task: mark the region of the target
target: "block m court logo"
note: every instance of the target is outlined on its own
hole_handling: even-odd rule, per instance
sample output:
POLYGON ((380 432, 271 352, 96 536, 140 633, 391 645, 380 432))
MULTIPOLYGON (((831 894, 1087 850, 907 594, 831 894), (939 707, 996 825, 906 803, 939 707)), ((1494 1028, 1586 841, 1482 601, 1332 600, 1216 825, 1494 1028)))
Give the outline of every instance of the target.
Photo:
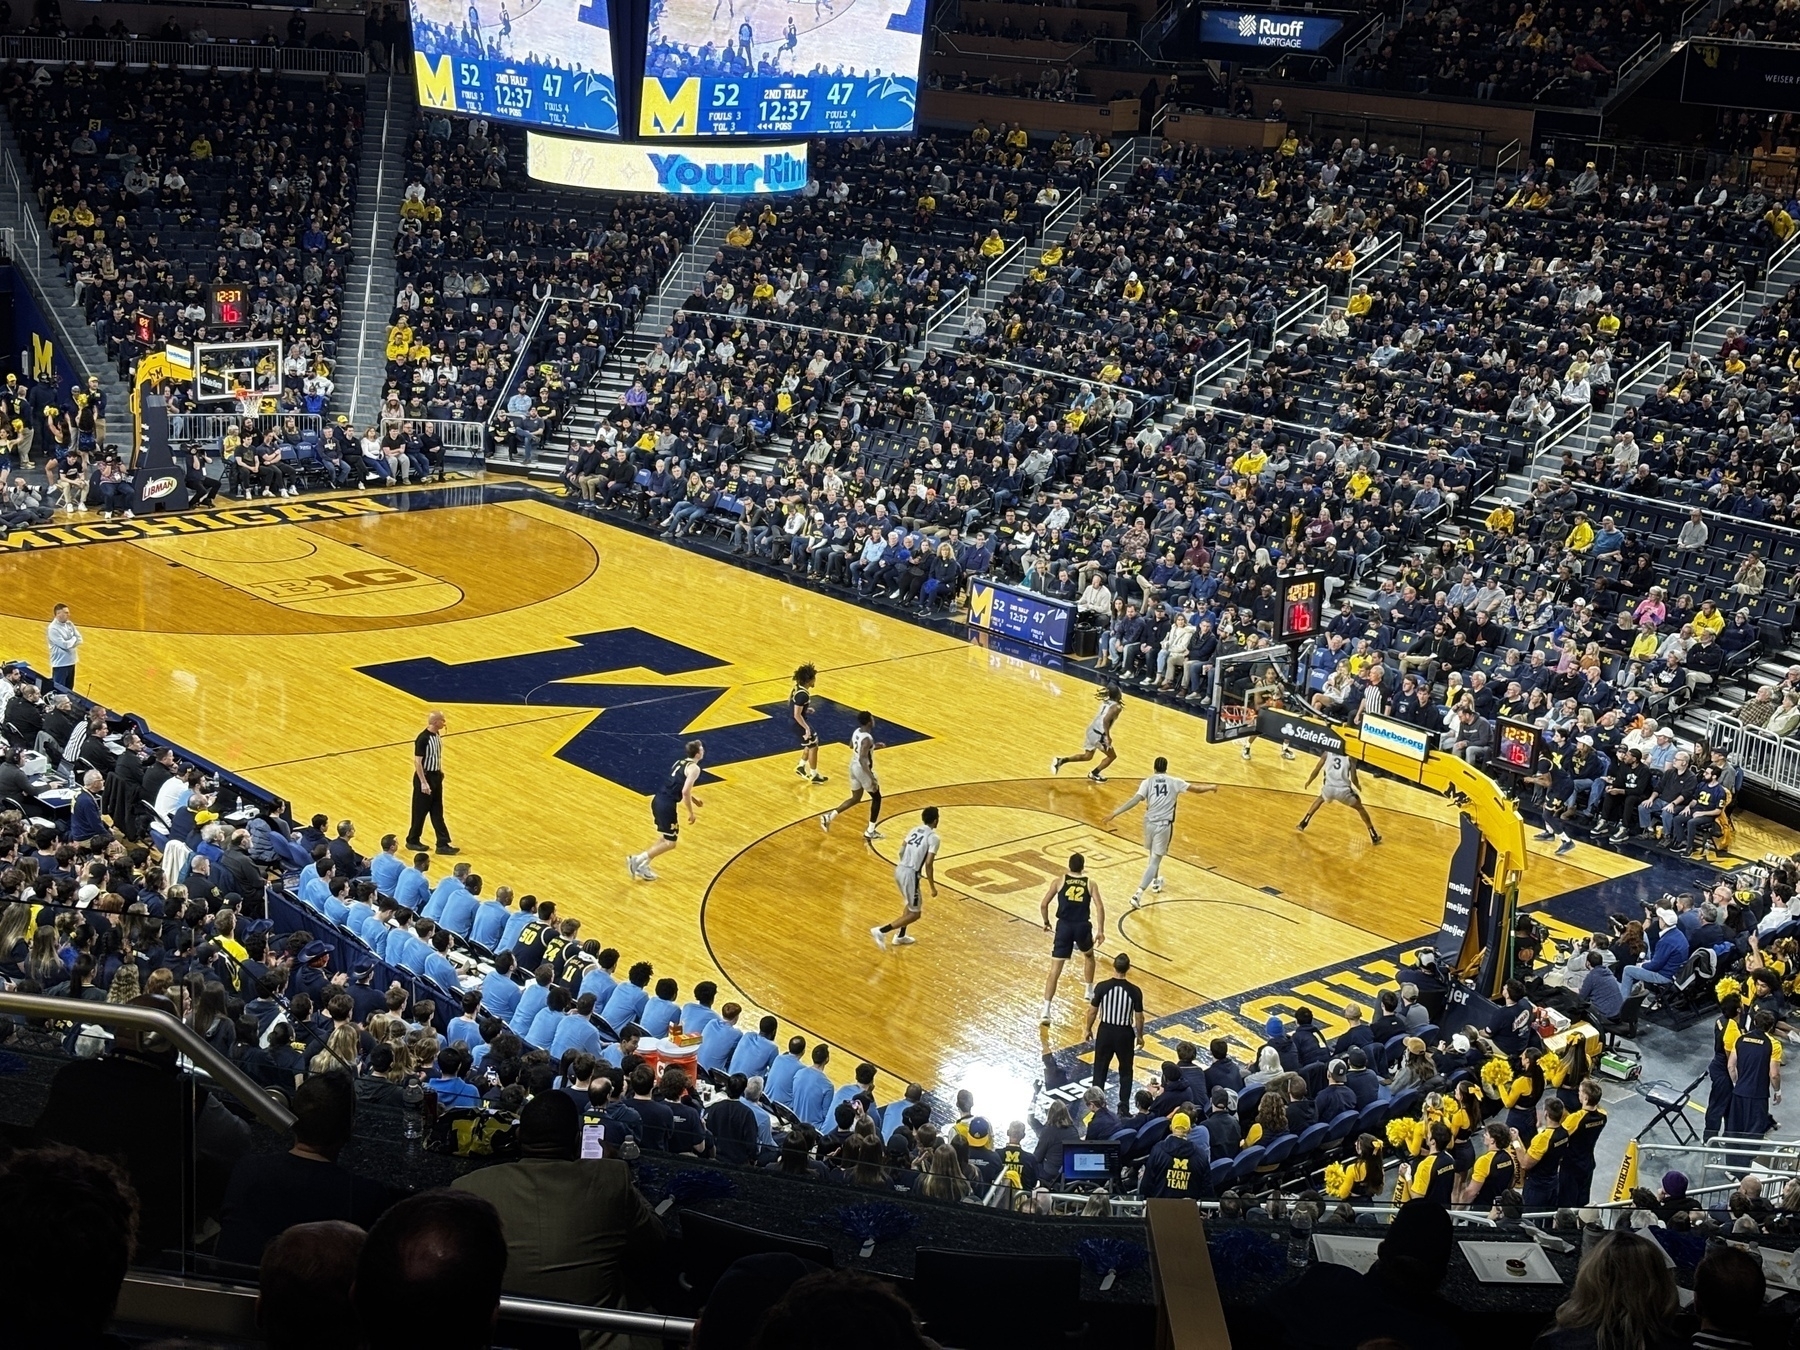
MULTIPOLYGON (((574 636, 569 647, 453 665, 431 657, 361 666, 359 672, 430 704, 587 708, 595 713, 557 753, 558 758, 636 793, 648 796, 661 786, 694 726, 731 686, 587 681, 588 677, 643 670, 666 678, 726 667, 721 659, 633 628, 574 636)), ((706 743, 708 770, 798 751, 798 739, 784 688, 777 699, 754 707, 758 720, 697 732, 706 743)), ((822 742, 848 743, 857 710, 816 696, 810 704, 810 720, 822 742)), ((890 747, 927 739, 925 734, 883 721, 880 738, 890 747)), ((718 781, 709 771, 700 781, 718 781)))

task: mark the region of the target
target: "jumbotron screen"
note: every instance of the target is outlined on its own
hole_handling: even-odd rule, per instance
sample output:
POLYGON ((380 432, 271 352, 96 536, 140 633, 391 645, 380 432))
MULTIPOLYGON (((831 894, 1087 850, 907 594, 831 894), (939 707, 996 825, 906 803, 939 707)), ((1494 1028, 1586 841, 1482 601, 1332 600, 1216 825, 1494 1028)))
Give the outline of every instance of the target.
POLYGON ((914 125, 926 0, 651 0, 639 132, 643 136, 749 135, 905 132, 914 125))
POLYGON ((546 127, 616 135, 620 131, 607 0, 411 0, 410 10, 418 94, 422 106, 546 127))

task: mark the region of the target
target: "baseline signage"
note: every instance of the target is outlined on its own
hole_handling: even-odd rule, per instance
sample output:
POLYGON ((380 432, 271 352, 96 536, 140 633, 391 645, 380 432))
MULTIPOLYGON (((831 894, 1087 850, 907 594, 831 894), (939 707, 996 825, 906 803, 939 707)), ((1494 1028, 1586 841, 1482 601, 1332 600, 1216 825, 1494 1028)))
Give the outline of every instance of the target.
POLYGON ((1262 48, 1316 54, 1329 44, 1343 29, 1342 20, 1318 16, 1231 9, 1206 9, 1201 11, 1199 37, 1201 45, 1230 48, 1262 48))
POLYGON ((1360 725, 1360 734, 1365 745, 1377 747, 1420 762, 1424 761, 1432 747, 1433 735, 1423 729, 1404 723, 1377 716, 1365 714, 1360 725))
POLYGON ((1073 605, 985 579, 970 581, 968 622, 971 626, 1061 653, 1066 652, 1069 632, 1073 617, 1073 605))
POLYGON ((1444 911, 1436 941, 1436 948, 1440 970, 1454 970, 1459 967, 1466 940, 1472 925, 1478 922, 1475 911, 1482 882, 1481 862, 1484 839, 1477 824, 1465 813, 1461 816, 1459 843, 1452 860, 1446 882, 1444 911))
POLYGON ((1344 753, 1346 746, 1344 739, 1325 722, 1275 709, 1261 709, 1257 715, 1256 734, 1262 738, 1272 740, 1311 753, 1344 753))
POLYGON ((616 192, 704 195, 774 195, 800 191, 808 182, 808 144, 803 141, 775 145, 735 146, 725 144, 664 149, 639 144, 600 142, 527 132, 527 172, 532 179, 561 186, 616 192))

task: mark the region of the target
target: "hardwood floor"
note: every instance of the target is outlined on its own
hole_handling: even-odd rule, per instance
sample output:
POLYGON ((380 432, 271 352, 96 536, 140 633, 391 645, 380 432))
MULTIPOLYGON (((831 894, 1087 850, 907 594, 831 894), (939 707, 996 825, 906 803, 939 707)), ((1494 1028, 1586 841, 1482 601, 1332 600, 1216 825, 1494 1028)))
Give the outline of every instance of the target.
MULTIPOLYGON (((1081 765, 1050 777, 1050 757, 1078 748, 1095 699, 1092 682, 589 520, 541 499, 401 510, 399 498, 370 499, 363 513, 9 554, 0 652, 43 660, 43 627, 53 603, 67 601, 87 636, 79 673, 83 691, 314 811, 356 820, 363 849, 406 825, 411 740, 430 706, 448 715, 446 808, 456 839, 485 881, 552 898, 591 935, 690 987, 716 978, 722 995, 838 1048, 837 1077, 865 1057, 895 1081, 970 1088, 996 1118, 1022 1116, 1046 1055, 1080 1038, 1080 961, 1070 963, 1048 1034, 1037 1027, 1049 942, 1037 921, 1038 900, 1073 850, 1085 853, 1106 901, 1104 952, 1129 951, 1165 1035, 1233 1034, 1254 1043, 1263 1014, 1242 1000, 1280 1009, 1307 1003, 1329 1027, 1343 998, 1377 986, 1398 945, 1420 941, 1438 925, 1455 810, 1435 796, 1385 780, 1366 784, 1384 843, 1373 848, 1350 811, 1330 807, 1298 835, 1308 761, 1205 745, 1201 720, 1130 696, 1116 734, 1122 757, 1104 786, 1084 782, 1081 765), (1134 913, 1125 905, 1143 864, 1139 813, 1104 823, 1160 753, 1178 775, 1224 788, 1182 804, 1164 890, 1134 913), (877 952, 866 930, 898 911, 891 867, 897 839, 926 804, 941 808, 939 883, 910 948, 877 952), (651 884, 629 879, 622 858, 653 839, 647 797, 690 736, 708 743, 703 807, 651 884), (826 833, 817 817, 845 797, 848 729, 864 707, 876 716, 886 839, 865 845, 860 805, 826 833), (786 707, 792 669, 804 661, 818 666, 825 786, 796 777, 797 743, 786 707)), ((1536 845, 1524 897, 1533 902, 1620 877, 1641 864, 1582 844, 1563 859, 1536 845)))

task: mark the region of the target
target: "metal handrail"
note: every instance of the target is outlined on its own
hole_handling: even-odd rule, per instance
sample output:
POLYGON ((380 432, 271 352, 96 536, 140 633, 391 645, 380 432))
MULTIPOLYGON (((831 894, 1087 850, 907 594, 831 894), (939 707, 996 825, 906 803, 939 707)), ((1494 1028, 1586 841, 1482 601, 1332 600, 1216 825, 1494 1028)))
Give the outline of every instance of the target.
POLYGON ((1688 333, 1688 340, 1690 344, 1697 341, 1701 332, 1712 324, 1728 309, 1734 309, 1745 293, 1745 287, 1741 281, 1732 285, 1720 298, 1704 309, 1693 320, 1688 333))
POLYGON ((1346 292, 1353 292, 1356 285, 1373 270, 1400 252, 1403 246, 1403 237, 1400 232, 1394 231, 1380 238, 1374 247, 1365 258, 1357 260, 1346 276, 1346 292))
POLYGON ((153 1007, 84 1001, 0 991, 0 1014, 11 1013, 53 1021, 94 1023, 112 1029, 124 1028, 153 1032, 169 1039, 211 1080, 240 1101, 257 1119, 270 1128, 285 1132, 291 1130, 296 1119, 285 1103, 258 1085, 195 1030, 168 1013, 153 1007))
POLYGON ((1514 138, 1501 147, 1496 153, 1494 171, 1497 177, 1506 171, 1509 164, 1517 164, 1521 158, 1522 148, 1519 140, 1514 138))
POLYGON ((1673 349, 1669 343, 1664 342, 1628 369, 1622 377, 1615 381, 1612 400, 1615 405, 1633 392, 1638 382, 1652 377, 1646 374, 1654 368, 1659 368, 1671 356, 1673 349))
POLYGON ((652 1337, 684 1341, 691 1337, 697 1319, 658 1315, 508 1296, 500 1299, 500 1314, 505 1318, 628 1333, 652 1337))
POLYGON ((363 52, 277 46, 230 39, 205 43, 173 42, 130 39, 93 39, 8 35, 0 43, 0 53, 6 60, 48 64, 64 63, 109 66, 177 66, 188 69, 258 70, 291 75, 330 75, 362 77, 368 73, 367 58, 363 52))
POLYGON ((1788 263, 1800 247, 1800 230, 1796 230, 1772 253, 1765 267, 1764 278, 1772 276, 1788 263))
POLYGON ((1385 35, 1387 22, 1385 15, 1377 15, 1347 41, 1341 50, 1338 62, 1340 69, 1349 70, 1353 60, 1360 55, 1364 47, 1374 45, 1385 35))
MULTIPOLYGON (((1040 239, 1048 236, 1049 232, 1059 224, 1064 217, 1086 199, 1086 192, 1076 191, 1061 200, 1047 212, 1040 226, 1040 239)), ((1019 242, 1023 242, 1022 235, 1019 242)))
POLYGON ((1247 374, 1253 345, 1246 339, 1242 339, 1227 348, 1223 353, 1195 371, 1192 380, 1190 403, 1198 404, 1201 389, 1208 383, 1241 364, 1247 374))
POLYGON ((1579 429, 1585 428, 1592 416, 1591 405, 1573 410, 1563 421, 1556 423, 1535 444, 1533 452, 1534 460, 1540 460, 1554 452, 1579 429))
POLYGON ((1649 39, 1636 51, 1622 62, 1615 74, 1613 87, 1616 91, 1621 87, 1629 74, 1651 59, 1664 44, 1664 39, 1660 34, 1649 39))
POLYGON ((1465 178, 1453 186, 1428 206, 1421 216, 1421 240, 1425 238, 1436 223, 1445 215, 1456 207, 1466 203, 1471 199, 1473 191, 1473 178, 1465 178))
POLYGON ((1328 287, 1322 285, 1314 288, 1277 315, 1271 327, 1270 340, 1271 344, 1288 330, 1309 320, 1316 314, 1321 314, 1329 308, 1330 292, 1328 287))
POLYGON ((1122 160, 1134 154, 1135 150, 1135 137, 1126 137, 1121 143, 1096 169, 1096 184, 1104 180, 1105 176, 1122 160))
POLYGON ((1747 727, 1731 715, 1722 713, 1714 716, 1708 726, 1707 739, 1742 770, 1746 779, 1785 794, 1800 795, 1800 741, 1778 736, 1763 729, 1747 727))
MULTIPOLYGON (((996 276, 1025 251, 1027 244, 1026 236, 1020 235, 1009 241, 1001 253, 993 258, 986 269, 980 283, 979 292, 984 299, 996 276)), ((1045 217, 1047 226, 1049 217, 1045 217)))
POLYGON ((923 330, 923 337, 927 340, 941 329, 947 326, 955 315, 966 313, 969 307, 970 297, 970 289, 965 286, 952 295, 948 300, 944 301, 934 313, 927 318, 923 330))
POLYGON ((553 289, 544 299, 525 334, 516 358, 497 394, 494 407, 486 423, 490 430, 505 412, 505 405, 516 383, 530 364, 530 353, 552 304, 574 300, 578 297, 560 295, 553 289))

